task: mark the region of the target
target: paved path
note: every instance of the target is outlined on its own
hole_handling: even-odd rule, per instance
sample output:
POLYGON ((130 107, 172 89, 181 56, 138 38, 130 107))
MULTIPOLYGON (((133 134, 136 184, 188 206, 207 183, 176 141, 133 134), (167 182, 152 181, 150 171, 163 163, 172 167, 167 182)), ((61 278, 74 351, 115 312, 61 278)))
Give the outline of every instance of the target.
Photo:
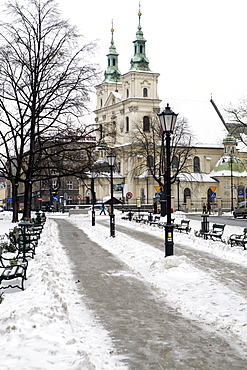
POLYGON ((128 269, 126 265, 88 238, 85 233, 64 219, 55 219, 59 227, 60 241, 66 249, 74 267, 74 274, 76 279, 81 280, 78 285, 81 290, 83 302, 94 312, 110 335, 115 345, 117 352, 125 357, 125 362, 131 370, 153 370, 164 369, 168 370, 193 369, 199 370, 236 369, 246 369, 247 361, 237 350, 216 334, 205 330, 194 322, 186 319, 172 308, 154 291, 152 287, 144 283, 128 269))

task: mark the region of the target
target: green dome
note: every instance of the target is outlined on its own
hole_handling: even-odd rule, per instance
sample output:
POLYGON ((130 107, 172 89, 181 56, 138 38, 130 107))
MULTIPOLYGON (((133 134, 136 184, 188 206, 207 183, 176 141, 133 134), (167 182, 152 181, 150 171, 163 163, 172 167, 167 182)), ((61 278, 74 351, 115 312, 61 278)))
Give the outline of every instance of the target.
POLYGON ((238 157, 234 156, 226 155, 222 157, 221 157, 219 161, 216 164, 213 170, 210 174, 211 177, 226 176, 230 176, 232 175, 238 177, 242 177, 247 176, 247 173, 244 165, 241 160, 238 157))

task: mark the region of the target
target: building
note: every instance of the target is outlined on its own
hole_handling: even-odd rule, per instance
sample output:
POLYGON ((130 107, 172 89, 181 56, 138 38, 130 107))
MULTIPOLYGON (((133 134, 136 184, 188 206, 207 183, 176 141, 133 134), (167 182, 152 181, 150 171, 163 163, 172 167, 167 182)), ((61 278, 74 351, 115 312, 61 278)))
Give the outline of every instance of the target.
MULTIPOLYGON (((156 119, 159 112, 161 101, 158 96, 158 83, 159 73, 151 71, 146 53, 146 42, 141 25, 141 11, 138 15, 138 25, 135 40, 133 41, 134 51, 133 56, 130 60, 130 69, 125 73, 121 74, 118 65, 118 55, 114 42, 114 28, 111 29, 111 41, 107 61, 108 65, 102 83, 96 86, 97 102, 95 113, 95 122, 101 125, 103 137, 102 145, 98 148, 95 154, 97 171, 95 182, 96 198, 101 200, 110 195, 109 167, 107 170, 107 156, 112 150, 116 156, 116 170, 114 174, 114 196, 130 203, 136 203, 136 199, 141 199, 142 203, 149 204, 159 201, 160 191, 158 184, 148 170, 148 165, 144 171, 142 166, 149 161, 141 152, 136 139, 138 131, 148 132, 152 121, 156 119), (133 195, 130 200, 125 199, 127 193, 133 195), (134 171, 137 167, 142 168, 141 172, 134 171)), ((195 145, 186 159, 186 172, 181 172, 172 186, 172 207, 179 210, 196 211, 201 211, 204 204, 210 204, 210 208, 229 210, 246 197, 247 173, 245 168, 246 162, 246 154, 238 151, 236 140, 230 136, 222 140, 222 146, 195 145)), ((173 166, 172 171, 177 170, 173 166)))

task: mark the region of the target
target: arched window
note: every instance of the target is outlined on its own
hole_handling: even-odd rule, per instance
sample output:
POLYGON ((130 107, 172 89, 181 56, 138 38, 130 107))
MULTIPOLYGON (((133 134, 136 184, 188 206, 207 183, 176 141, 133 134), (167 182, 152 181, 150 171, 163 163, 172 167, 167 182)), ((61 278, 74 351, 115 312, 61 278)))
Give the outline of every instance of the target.
POLYGON ((149 169, 154 167, 154 159, 152 155, 148 155, 147 158, 147 166, 149 169))
POLYGON ((173 169, 175 170, 178 169, 179 162, 177 157, 175 156, 173 156, 171 163, 172 170, 173 169))
POLYGON ((129 132, 129 118, 127 115, 126 120, 126 124, 125 131, 128 132, 129 132))
POLYGON ((193 162, 193 170, 195 173, 199 173, 200 171, 200 161, 199 157, 195 156, 197 157, 194 157, 193 162))
POLYGON ((126 96, 128 99, 129 95, 129 89, 126 89, 126 96))
POLYGON ((144 116, 143 119, 143 132, 150 132, 150 123, 149 118, 148 116, 144 116))
POLYGON ((113 66, 117 65, 116 64, 116 61, 114 57, 113 59, 113 66))
POLYGON ((189 197, 190 199, 191 195, 191 190, 189 188, 185 188, 184 191, 184 203, 186 203, 186 199, 189 197))
POLYGON ((143 97, 148 97, 148 92, 147 88, 144 88, 143 91, 143 97))

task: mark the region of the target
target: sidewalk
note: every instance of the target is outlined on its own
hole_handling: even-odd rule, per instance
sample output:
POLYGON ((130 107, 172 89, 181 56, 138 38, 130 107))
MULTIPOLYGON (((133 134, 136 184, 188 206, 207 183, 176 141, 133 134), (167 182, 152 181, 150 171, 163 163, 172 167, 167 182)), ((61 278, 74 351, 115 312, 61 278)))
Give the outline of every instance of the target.
MULTIPOLYGON (((75 278, 79 280, 78 287, 81 291, 84 303, 92 309, 112 338, 118 353, 124 357, 126 365, 131 369, 150 370, 155 369, 204 369, 246 369, 246 363, 229 344, 214 333, 204 330, 195 323, 184 318, 164 301, 163 297, 158 297, 157 292, 152 290, 152 286, 143 283, 126 265, 88 238, 85 233, 64 219, 54 219, 59 226, 60 240, 66 249, 74 267, 75 278)), ((150 245, 154 239, 150 237, 150 245)))

